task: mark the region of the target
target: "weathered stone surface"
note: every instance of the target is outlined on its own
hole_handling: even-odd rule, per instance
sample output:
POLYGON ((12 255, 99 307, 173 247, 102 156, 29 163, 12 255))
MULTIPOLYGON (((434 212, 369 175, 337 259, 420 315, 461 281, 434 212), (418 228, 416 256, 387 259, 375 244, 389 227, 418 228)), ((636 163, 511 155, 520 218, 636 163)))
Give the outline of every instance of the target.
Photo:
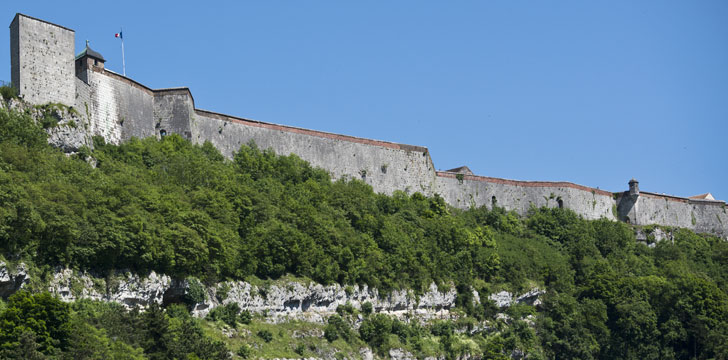
POLYGON ((422 319, 426 319, 449 316, 449 309, 455 305, 456 291, 452 288, 445 292, 440 292, 435 284, 431 285, 428 291, 418 297, 411 291, 404 290, 394 291, 386 295, 380 295, 378 290, 363 286, 350 286, 348 294, 345 288, 337 284, 326 286, 314 283, 304 284, 292 281, 259 288, 245 282, 228 282, 224 284, 228 287, 227 297, 219 303, 215 293, 219 287, 209 289, 208 303, 196 305, 194 313, 199 316, 204 316, 214 307, 230 303, 237 303, 241 309, 257 313, 267 313, 270 321, 279 322, 295 319, 319 323, 324 323, 329 314, 334 313, 339 305, 349 303, 358 310, 364 302, 371 302, 375 311, 399 317, 413 316, 422 319))
POLYGON ((73 104, 75 97, 74 77, 75 79, 74 60, 75 32, 69 29, 21 14, 17 14, 10 25, 11 37, 11 80, 23 98, 35 104, 56 103, 73 104))
MULTIPOLYGON (((292 320, 300 320, 324 324, 329 315, 334 314, 339 305, 350 304, 357 309, 365 302, 370 302, 376 312, 388 314, 403 319, 414 319, 425 321, 435 318, 448 319, 452 317, 450 310, 455 304, 456 292, 454 288, 442 293, 433 283, 425 294, 418 295, 408 290, 394 291, 386 295, 366 286, 343 287, 337 284, 325 286, 320 284, 289 281, 279 281, 267 286, 258 287, 242 281, 223 283, 229 290, 223 302, 217 299, 216 292, 224 285, 218 284, 206 289, 207 299, 194 307, 193 314, 202 317, 215 307, 235 302, 243 310, 266 315, 267 321, 277 323, 292 320)), ((51 274, 47 290, 67 302, 83 299, 89 299, 116 302, 130 309, 137 306, 144 308, 152 304, 170 303, 183 301, 189 288, 187 280, 174 280, 170 277, 152 272, 145 276, 126 273, 105 278, 82 272, 58 268, 51 274)), ((30 280, 25 265, 21 263, 14 272, 9 271, 5 263, 0 263, 0 292, 4 298, 16 291, 30 280)), ((356 328, 363 319, 359 318, 355 323, 356 328)))
POLYGON ((500 308, 507 307, 511 305, 513 301, 513 296, 510 292, 504 291, 502 291, 497 293, 491 294, 488 298, 493 301, 494 301, 496 305, 500 308))
POLYGON ((495 303, 499 308, 508 307, 515 303, 524 304, 533 306, 537 306, 541 304, 539 297, 545 293, 545 291, 538 288, 534 288, 519 296, 515 296, 511 293, 507 291, 501 291, 497 293, 492 294, 487 298, 489 299, 495 302, 495 303))
POLYGON ((48 129, 47 131, 49 135, 48 139, 48 143, 53 146, 60 149, 66 153, 77 153, 81 147, 86 146, 91 149, 93 145, 87 130, 85 130, 83 121, 79 116, 68 110, 53 110, 53 116, 57 117, 59 121, 58 126, 48 129))
POLYGON ((27 272, 27 267, 22 263, 12 272, 4 261, 0 261, 0 297, 5 298, 25 286, 29 281, 29 276, 27 272))
POLYGON ((529 305, 533 306, 537 306, 541 304, 541 300, 538 298, 542 295, 545 294, 545 290, 542 290, 538 288, 534 288, 526 293, 521 295, 516 298, 516 303, 529 305))
POLYGON ((395 360, 416 360, 416 357, 412 354, 402 349, 397 348, 395 349, 390 349, 389 351, 389 355, 390 359, 395 360))

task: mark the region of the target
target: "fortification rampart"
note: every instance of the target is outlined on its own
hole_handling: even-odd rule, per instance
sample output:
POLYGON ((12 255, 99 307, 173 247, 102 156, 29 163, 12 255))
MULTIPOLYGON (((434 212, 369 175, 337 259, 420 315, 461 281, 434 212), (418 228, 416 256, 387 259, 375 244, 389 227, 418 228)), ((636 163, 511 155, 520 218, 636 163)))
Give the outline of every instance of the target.
POLYGON ((516 211, 521 214, 525 214, 531 207, 562 207, 571 209, 588 219, 606 218, 616 220, 613 209, 615 205, 612 193, 571 183, 564 182, 521 181, 438 171, 437 176, 437 184, 436 191, 449 203, 462 208, 474 206, 485 205, 491 208, 497 206, 516 211))
POLYGON ((570 209, 588 219, 608 218, 641 225, 654 224, 683 227, 727 237, 728 233, 728 212, 723 201, 695 200, 637 191, 614 193, 566 182, 518 181, 435 170, 428 150, 424 147, 361 138, 268 123, 197 109, 189 88, 154 89, 104 68, 103 57, 88 48, 75 59, 76 67, 74 75, 74 31, 18 13, 11 25, 11 70, 13 82, 24 99, 33 103, 59 102, 73 105, 85 116, 88 139, 94 135, 103 136, 107 142, 116 143, 135 137, 163 136, 174 133, 197 143, 210 142, 229 158, 243 145, 253 141, 262 149, 270 148, 280 155, 295 154, 317 167, 325 168, 334 178, 362 179, 376 191, 388 194, 398 190, 409 193, 420 192, 426 195, 440 194, 448 204, 461 208, 476 206, 498 206, 525 215, 531 207, 562 207, 570 209))
POLYGON ((262 149, 272 148, 277 154, 289 154, 294 153, 314 166, 324 168, 335 178, 346 177, 360 179, 371 185, 376 191, 390 194, 396 190, 401 190, 409 193, 418 192, 431 195, 435 178, 433 165, 427 148, 359 138, 267 123, 238 118, 197 109, 192 133, 194 142, 209 141, 227 156, 231 156, 242 145, 252 141, 262 149))

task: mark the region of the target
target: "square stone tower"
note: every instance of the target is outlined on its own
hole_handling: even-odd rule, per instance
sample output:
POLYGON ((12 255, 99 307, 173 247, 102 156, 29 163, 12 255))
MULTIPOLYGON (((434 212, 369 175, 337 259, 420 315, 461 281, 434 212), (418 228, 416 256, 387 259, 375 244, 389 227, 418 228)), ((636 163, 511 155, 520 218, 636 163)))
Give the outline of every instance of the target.
POLYGON ((74 63, 75 31, 67 28, 18 13, 10 24, 11 81, 18 90, 21 97, 32 104, 44 104, 50 102, 62 103, 68 105, 75 105, 75 72, 74 63))

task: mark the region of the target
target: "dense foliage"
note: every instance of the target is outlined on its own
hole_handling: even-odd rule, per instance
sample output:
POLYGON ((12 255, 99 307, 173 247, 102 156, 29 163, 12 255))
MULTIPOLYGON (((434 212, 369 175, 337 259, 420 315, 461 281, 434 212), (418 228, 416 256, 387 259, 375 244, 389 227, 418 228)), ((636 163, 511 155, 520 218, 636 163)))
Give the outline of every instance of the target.
POLYGON ((79 301, 70 306, 52 297, 47 293, 33 295, 21 290, 10 296, 5 310, 0 313, 0 358, 23 359, 105 359, 123 360, 150 359, 230 359, 226 346, 221 342, 212 340, 204 334, 198 320, 192 318, 184 307, 172 304, 165 312, 155 304, 144 312, 124 310, 123 306, 113 303, 79 301))
MULTIPOLYGON (((181 277, 196 276, 208 283, 223 279, 278 278, 287 273, 324 283, 367 284, 384 290, 403 287, 424 290, 431 282, 458 288, 457 305, 466 316, 456 322, 446 321, 423 326, 401 322, 365 309, 359 330, 353 328, 355 310, 347 307, 329 319, 323 333, 329 342, 365 343, 380 352, 397 345, 423 355, 434 347, 445 354, 476 353, 496 359, 520 350, 533 358, 593 359, 726 359, 728 344, 728 243, 720 239, 676 229, 672 241, 661 241, 653 249, 636 241, 631 226, 606 220, 586 221, 566 209, 533 209, 526 219, 500 209, 477 208, 462 212, 448 207, 441 198, 399 192, 389 196, 373 193, 370 187, 358 180, 332 182, 325 171, 312 168, 294 155, 278 156, 253 144, 241 147, 232 160, 225 159, 211 144, 193 145, 177 136, 134 140, 116 147, 96 138, 94 151, 84 149, 70 158, 47 145, 44 130, 25 115, 0 110, 0 249, 5 258, 20 259, 47 268, 57 265, 106 272, 127 268, 142 274, 152 270, 181 277), (483 297, 475 302, 471 288, 484 295, 499 290, 526 291, 535 285, 548 290, 540 307, 517 305, 507 309, 510 321, 496 320, 497 308, 483 297), (483 320, 492 326, 490 331, 473 331, 483 320)), ((204 336, 199 320, 191 319, 182 307, 126 313, 109 305, 81 302, 69 307, 47 295, 18 292, 10 298, 0 314, 0 348, 6 356, 21 354, 77 357, 81 351, 96 351, 108 358, 226 358, 225 345, 204 336)), ((250 315, 231 305, 212 312, 209 320, 223 322, 232 327, 250 325, 250 315)), ((263 342, 275 344, 279 336, 265 327, 254 332, 263 342)), ((249 357, 254 348, 244 343, 231 350, 249 357)), ((299 345, 296 354, 309 351, 299 345)))
POLYGON ((252 146, 243 146, 231 162, 226 160, 209 142, 197 147, 173 134, 159 141, 153 138, 130 141, 120 146, 106 145, 99 139, 92 154, 96 164, 95 169, 81 159, 86 153, 69 158, 45 145, 42 129, 28 125, 29 120, 4 113, 0 122, 0 140, 0 247, 3 253, 31 257, 38 263, 104 270, 129 269, 139 272, 154 271, 177 275, 194 275, 210 281, 225 278, 244 278, 252 274, 262 278, 276 278, 288 273, 305 276, 322 283, 365 283, 382 288, 403 287, 425 288, 433 281, 441 282, 457 276, 464 279, 474 277, 487 279, 498 266, 492 234, 485 228, 465 226, 463 219, 451 214, 442 199, 398 193, 391 197, 374 194, 369 186, 359 181, 331 181, 325 171, 313 168, 294 155, 280 157, 252 146))

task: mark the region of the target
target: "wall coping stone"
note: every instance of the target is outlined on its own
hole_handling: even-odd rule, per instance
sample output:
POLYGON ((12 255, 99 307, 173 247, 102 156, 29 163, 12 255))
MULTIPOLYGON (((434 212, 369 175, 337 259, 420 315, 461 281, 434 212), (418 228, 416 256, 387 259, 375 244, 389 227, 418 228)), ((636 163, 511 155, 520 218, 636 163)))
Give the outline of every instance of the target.
POLYGON ((58 27, 75 33, 75 30, 56 24, 48 21, 29 16, 25 14, 21 13, 16 13, 16 14, 11 24, 16 21, 16 19, 20 16, 27 18, 44 23, 50 25, 58 27))
POLYGON ((295 133, 324 138, 351 142, 377 146, 399 150, 411 151, 429 153, 426 147, 369 139, 314 130, 284 125, 275 124, 228 115, 200 109, 195 109, 195 112, 205 116, 212 117, 221 120, 239 123, 246 125, 295 133))
POLYGON ((496 183, 516 186, 529 187, 566 187, 586 191, 593 192, 600 195, 612 197, 613 193, 603 190, 589 187, 568 182, 533 181, 514 180, 474 175, 468 175, 459 173, 443 171, 436 171, 436 175, 439 177, 454 178, 458 178, 458 174, 465 180, 496 183))

